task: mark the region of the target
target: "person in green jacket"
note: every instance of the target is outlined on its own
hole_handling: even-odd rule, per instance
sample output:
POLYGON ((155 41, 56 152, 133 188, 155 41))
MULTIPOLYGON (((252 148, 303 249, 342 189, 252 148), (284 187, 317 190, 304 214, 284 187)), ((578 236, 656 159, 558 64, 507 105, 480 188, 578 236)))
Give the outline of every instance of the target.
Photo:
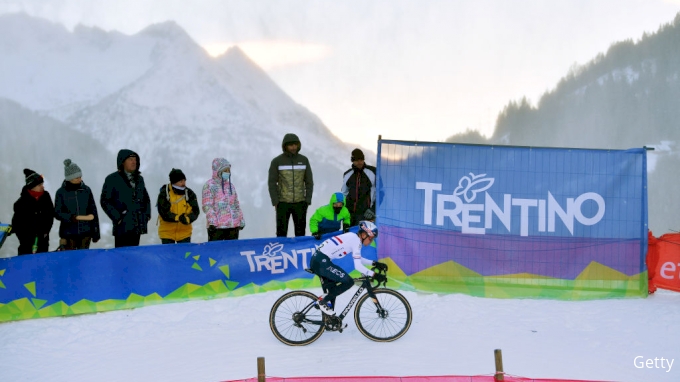
POLYGON ((317 209, 310 220, 310 230, 312 234, 317 240, 321 240, 321 235, 330 232, 338 231, 342 228, 345 233, 349 230, 350 222, 350 212, 345 206, 345 200, 343 192, 337 192, 331 195, 329 204, 323 206, 317 209))

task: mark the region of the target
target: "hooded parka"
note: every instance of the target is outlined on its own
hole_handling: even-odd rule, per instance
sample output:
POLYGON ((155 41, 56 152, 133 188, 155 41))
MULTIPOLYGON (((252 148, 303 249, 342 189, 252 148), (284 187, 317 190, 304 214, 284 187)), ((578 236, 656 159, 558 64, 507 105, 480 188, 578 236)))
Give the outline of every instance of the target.
POLYGON ((140 159, 136 153, 127 149, 119 150, 117 158, 118 171, 112 173, 106 177, 102 190, 100 201, 101 207, 113 223, 113 236, 127 234, 146 234, 148 222, 151 216, 151 207, 150 198, 146 189, 143 177, 139 171, 140 159), (135 170, 131 175, 134 185, 130 181, 123 168, 124 161, 131 156, 137 156, 137 165, 135 170))

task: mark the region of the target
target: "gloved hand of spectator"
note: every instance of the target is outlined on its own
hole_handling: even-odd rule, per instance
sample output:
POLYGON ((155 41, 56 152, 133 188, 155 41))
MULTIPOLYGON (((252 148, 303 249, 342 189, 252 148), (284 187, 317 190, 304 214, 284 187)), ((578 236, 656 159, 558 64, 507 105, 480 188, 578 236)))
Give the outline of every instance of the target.
POLYGON ((243 219, 240 224, 239 229, 242 230, 245 228, 245 222, 243 219))
POLYGON ((388 269, 388 265, 377 261, 373 261, 372 265, 377 271, 382 272, 386 272, 388 269))
POLYGON ((189 217, 185 214, 181 214, 179 218, 180 223, 187 225, 191 224, 189 217))
POLYGON ((387 279, 386 275, 378 273, 374 273, 373 278, 372 276, 373 280, 374 280, 378 282, 378 285, 382 284, 385 285, 387 281, 387 279))
POLYGON ((127 214, 127 210, 124 210, 121 214, 119 221, 116 224, 118 225, 122 223, 124 219, 126 214, 127 214))
POLYGON ((321 240, 321 233, 317 232, 316 233, 312 233, 312 236, 317 240, 321 240))
POLYGON ((345 225, 343 222, 343 233, 345 233, 349 232, 350 228, 350 226, 349 225, 345 225))

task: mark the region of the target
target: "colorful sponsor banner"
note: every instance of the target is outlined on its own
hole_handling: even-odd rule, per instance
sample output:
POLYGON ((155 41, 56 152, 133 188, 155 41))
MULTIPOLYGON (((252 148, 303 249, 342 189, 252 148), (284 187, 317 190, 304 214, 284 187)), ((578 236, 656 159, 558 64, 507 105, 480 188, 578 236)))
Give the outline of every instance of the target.
POLYGON ((11 226, 7 224, 4 224, 0 223, 0 249, 11 231, 11 226))
POLYGON ((645 259, 647 243, 646 153, 644 149, 618 150, 598 150, 496 146, 390 141, 380 141, 377 167, 384 197, 378 199, 378 216, 381 238, 379 257, 393 260, 405 274, 403 282, 423 291, 461 292, 492 297, 547 297, 569 299, 635 296, 645 296, 647 292, 645 259))
POLYGON ((680 234, 675 233, 671 234, 665 234, 658 238, 650 240, 648 260, 648 264, 650 276, 650 291, 653 292, 657 287, 680 292, 680 234))
MULTIPOLYGON (((158 245, 100 250, 89 250, 54 252, 0 259, 0 322, 30 318, 60 316, 140 307, 153 304, 239 295, 269 290, 306 287, 319 288, 319 281, 304 269, 308 267, 310 257, 321 242, 311 237, 271 238, 187 244, 158 245)), ((348 257, 336 263, 345 269, 353 270, 352 258, 348 257)), ((375 247, 366 247, 362 254, 368 259, 376 259, 375 247)), ((332 233, 323 238, 333 237, 332 233)))

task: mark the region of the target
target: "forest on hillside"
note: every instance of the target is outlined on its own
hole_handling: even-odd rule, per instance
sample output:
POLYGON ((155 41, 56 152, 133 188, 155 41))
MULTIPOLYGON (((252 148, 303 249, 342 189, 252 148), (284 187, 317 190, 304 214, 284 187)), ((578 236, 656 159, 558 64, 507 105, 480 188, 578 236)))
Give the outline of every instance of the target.
POLYGON ((636 147, 648 147, 648 167, 649 227, 656 236, 680 229, 680 221, 675 217, 680 209, 680 201, 675 197, 680 189, 680 182, 675 174, 679 163, 680 121, 680 13, 673 21, 660 27, 656 33, 645 33, 638 41, 628 40, 613 43, 606 53, 602 53, 586 64, 573 67, 552 90, 547 91, 534 106, 525 98, 511 102, 499 113, 493 135, 488 139, 473 130, 447 138, 448 142, 544 147, 568 147, 610 149, 626 149, 636 147))

